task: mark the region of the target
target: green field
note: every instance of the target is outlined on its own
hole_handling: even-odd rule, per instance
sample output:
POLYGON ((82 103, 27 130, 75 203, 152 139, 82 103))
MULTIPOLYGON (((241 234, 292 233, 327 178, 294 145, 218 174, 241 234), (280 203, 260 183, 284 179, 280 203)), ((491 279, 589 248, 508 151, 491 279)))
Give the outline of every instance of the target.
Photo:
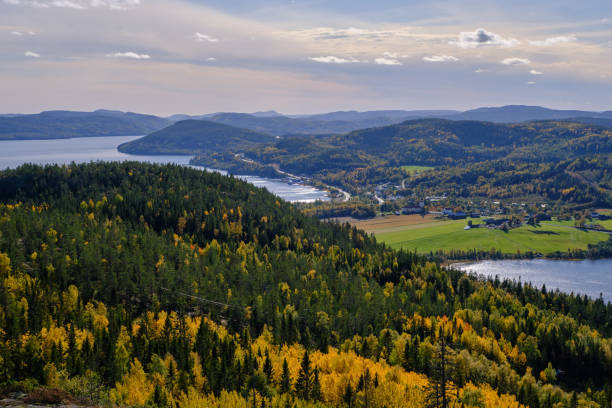
POLYGON ((500 250, 505 253, 512 253, 532 251, 547 254, 557 251, 566 251, 570 249, 586 249, 588 244, 592 244, 609 239, 608 235, 601 232, 577 230, 568 226, 557 226, 545 224, 539 227, 523 226, 506 232, 484 228, 464 230, 466 224, 465 220, 443 222, 432 225, 425 225, 421 228, 414 228, 376 234, 378 240, 386 243, 394 248, 405 248, 424 253, 439 250, 466 250, 473 249, 488 250, 493 249, 500 250))
POLYGON ((412 175, 413 174, 420 173, 424 171, 434 169, 434 167, 428 166, 408 165, 404 165, 406 166, 401 166, 401 169, 405 171, 407 173, 412 175))

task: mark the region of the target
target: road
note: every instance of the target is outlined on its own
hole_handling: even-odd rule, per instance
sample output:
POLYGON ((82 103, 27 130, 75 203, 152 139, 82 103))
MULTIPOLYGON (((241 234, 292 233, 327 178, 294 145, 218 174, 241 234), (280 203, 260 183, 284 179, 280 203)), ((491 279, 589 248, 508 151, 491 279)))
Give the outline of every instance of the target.
MULTIPOLYGON (((307 183, 309 182, 309 179, 304 177, 298 176, 284 171, 280 169, 279 163, 273 163, 268 166, 270 166, 278 173, 288 177, 298 179, 307 183)), ((343 195, 342 202, 346 202, 350 200, 351 194, 337 187, 323 184, 324 187, 329 190, 337 190, 343 195)), ((246 163, 252 163, 262 165, 264 165, 260 163, 258 163, 250 159, 244 158, 242 155, 236 154, 235 157, 246 163)))

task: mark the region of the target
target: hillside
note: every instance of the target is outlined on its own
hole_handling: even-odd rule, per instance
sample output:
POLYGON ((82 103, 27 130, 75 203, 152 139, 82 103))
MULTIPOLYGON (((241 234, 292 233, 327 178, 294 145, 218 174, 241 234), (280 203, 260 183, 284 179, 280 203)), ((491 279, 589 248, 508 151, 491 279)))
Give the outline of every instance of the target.
POLYGON ((39 167, 29 165, 0 174, 0 390, 32 390, 42 386, 58 388, 90 404, 113 403, 122 406, 194 406, 243 407, 255 400, 257 406, 335 407, 344 404, 378 407, 421 407, 443 388, 456 405, 510 407, 568 406, 575 399, 583 406, 604 407, 611 403, 605 387, 612 379, 612 306, 577 296, 538 290, 519 283, 479 280, 428 262, 412 253, 395 251, 376 243, 374 238, 347 225, 319 222, 269 193, 234 178, 173 165, 163 166, 131 162, 39 167))
POLYGON ((185 154, 239 151, 250 149, 265 143, 271 143, 275 138, 266 134, 213 122, 201 120, 183 120, 137 140, 122 144, 117 149, 122 152, 132 154, 185 154))
POLYGON ((328 170, 351 170, 357 167, 378 165, 399 166, 406 164, 441 165, 456 163, 471 163, 508 157, 524 161, 554 161, 591 154, 604 154, 612 152, 612 131, 606 128, 587 124, 552 121, 533 122, 517 124, 499 124, 475 121, 453 121, 438 119, 423 119, 408 121, 395 125, 355 131, 346 134, 315 138, 292 138, 278 141, 273 148, 251 151, 249 155, 264 163, 280 163, 288 171, 303 174, 313 174, 328 170))
POLYGON ((51 139, 81 137, 138 135, 146 134, 160 129, 171 123, 167 120, 151 115, 145 115, 128 112, 128 113, 116 111, 99 110, 92 112, 49 111, 31 115, 0 116, 0 140, 37 139, 51 139))
POLYGON ((487 121, 499 123, 514 123, 538 120, 562 120, 580 117, 605 118, 612 119, 612 112, 600 112, 573 110, 558 110, 546 108, 538 106, 512 105, 498 107, 484 107, 466 111, 455 115, 445 116, 447 118, 455 120, 470 120, 487 121))

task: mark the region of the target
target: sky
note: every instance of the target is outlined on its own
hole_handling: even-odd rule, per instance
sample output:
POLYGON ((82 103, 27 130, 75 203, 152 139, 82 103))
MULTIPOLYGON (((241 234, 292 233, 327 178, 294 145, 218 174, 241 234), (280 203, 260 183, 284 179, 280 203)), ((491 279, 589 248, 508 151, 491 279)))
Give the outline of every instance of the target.
POLYGON ((612 3, 608 0, 369 0, 211 0, 207 1, 159 0, 0 0, 0 113, 33 113, 49 109, 90 110, 102 108, 165 115, 178 113, 199 114, 224 111, 247 112, 274 110, 284 113, 315 113, 340 110, 409 109, 465 109, 512 104, 538 105, 564 109, 612 110, 612 3))

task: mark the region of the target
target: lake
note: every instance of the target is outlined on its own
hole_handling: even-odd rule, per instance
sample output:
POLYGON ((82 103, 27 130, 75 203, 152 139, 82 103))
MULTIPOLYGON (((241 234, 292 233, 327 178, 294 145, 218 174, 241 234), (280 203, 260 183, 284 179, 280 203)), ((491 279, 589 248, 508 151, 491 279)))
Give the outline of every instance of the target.
POLYGON ((612 302, 612 259, 571 261, 538 259, 536 260, 517 260, 483 261, 467 264, 458 264, 452 265, 459 269, 490 277, 498 276, 502 279, 520 280, 524 282, 530 282, 539 288, 545 283, 547 290, 557 289, 567 293, 573 292, 588 295, 593 298, 597 298, 601 293, 605 301, 612 302))
MULTIPOLYGON (((131 155, 122 153, 117 150, 117 146, 123 143, 137 139, 143 136, 116 136, 112 137, 90 137, 66 139, 0 141, 0 169, 13 168, 25 163, 46 164, 68 164, 72 162, 81 163, 93 161, 126 161, 130 160, 157 163, 170 163, 188 165, 191 156, 181 155, 131 155)), ((290 202, 313 202, 317 200, 328 201, 329 197, 326 191, 319 190, 311 186, 287 183, 282 180, 270 179, 254 176, 247 176, 236 175, 240 178, 258 187, 265 187, 271 192, 290 202)), ((207 169, 213 171, 226 172, 213 169, 207 169)))

